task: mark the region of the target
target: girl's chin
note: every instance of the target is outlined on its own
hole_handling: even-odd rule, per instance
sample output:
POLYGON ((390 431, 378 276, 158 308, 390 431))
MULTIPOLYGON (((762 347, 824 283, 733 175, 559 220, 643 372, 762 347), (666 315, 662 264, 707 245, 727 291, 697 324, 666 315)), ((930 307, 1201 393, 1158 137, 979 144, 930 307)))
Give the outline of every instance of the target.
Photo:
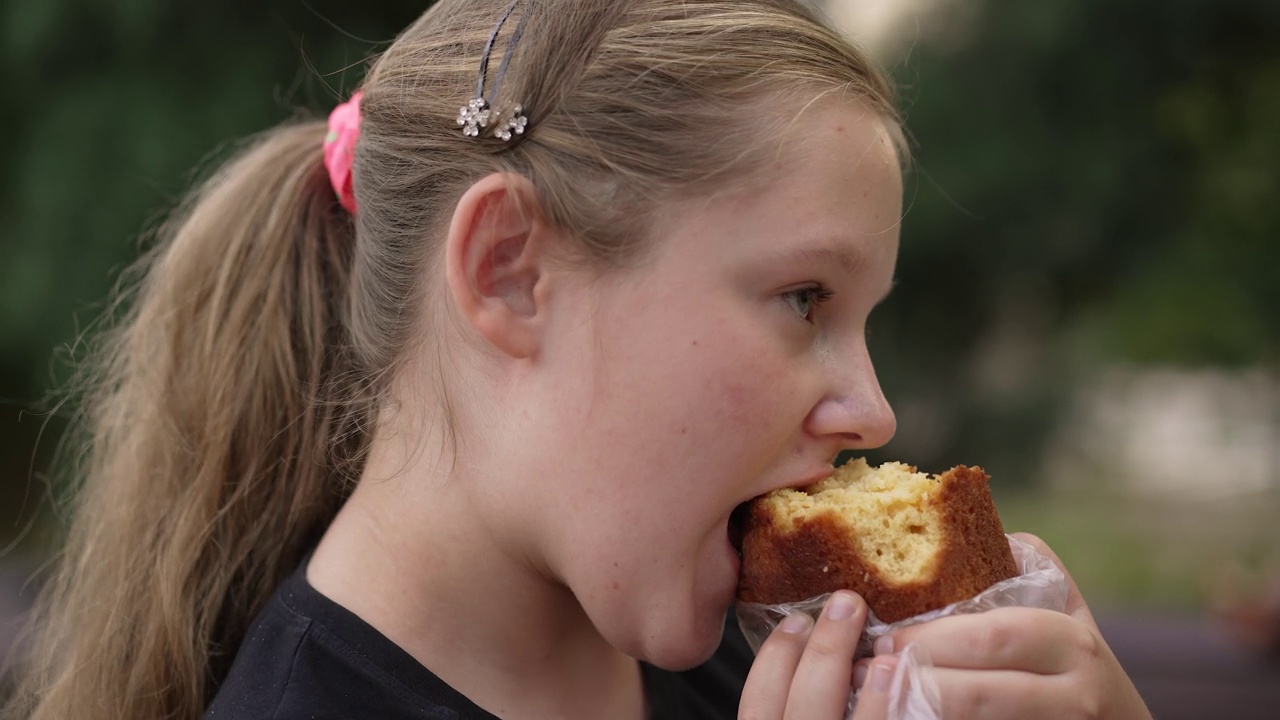
POLYGON ((689 605, 678 611, 668 607, 659 615, 651 614, 647 617, 615 618, 622 626, 601 630, 617 650, 661 669, 672 671, 684 671, 700 665, 710 659, 721 643, 729 605, 704 601, 689 605))
MULTIPOLYGON (((691 669, 700 665, 709 660, 716 651, 722 639, 724 624, 722 615, 720 622, 712 623, 715 628, 714 632, 703 630, 699 627, 694 633, 690 633, 687 626, 679 630, 679 636, 672 639, 672 643, 660 648, 650 648, 643 660, 661 669, 677 672, 691 669)), ((695 625, 702 625, 701 620, 695 625)))
POLYGON ((658 662, 658 657, 651 661, 654 665, 673 671, 686 670, 706 662, 717 650, 723 638, 727 614, 731 611, 735 587, 727 594, 716 593, 716 597, 705 599, 697 606, 691 609, 693 616, 685 620, 668 623, 672 633, 670 651, 658 662))
MULTIPOLYGON (((720 543, 704 545, 701 551, 701 559, 690 585, 673 585, 658 594, 666 597, 681 596, 688 598, 688 602, 674 605, 659 601, 655 606, 648 606, 648 617, 615 616, 611 622, 625 623, 625 627, 601 628, 606 636, 612 638, 614 646, 625 653, 662 669, 673 671, 687 670, 706 662, 717 650, 722 640, 727 616, 736 596, 740 560, 736 549, 726 536, 720 543)), ((630 610, 643 612, 644 602, 630 610)))

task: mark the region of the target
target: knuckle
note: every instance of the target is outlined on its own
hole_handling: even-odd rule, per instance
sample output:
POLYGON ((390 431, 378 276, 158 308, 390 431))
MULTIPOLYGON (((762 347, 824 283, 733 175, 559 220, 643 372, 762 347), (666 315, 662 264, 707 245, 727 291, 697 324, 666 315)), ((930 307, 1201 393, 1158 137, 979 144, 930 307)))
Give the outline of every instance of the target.
POLYGON ((964 718, 984 718, 992 715, 992 696, 987 687, 972 685, 957 693, 953 699, 954 707, 954 712, 947 715, 947 717, 964 718))
POLYGON ((1070 673, 1071 680, 1068 686, 1068 696, 1072 700, 1064 709, 1064 719, 1069 720, 1099 720, 1107 715, 1102 689, 1103 685, 1092 673, 1086 672, 1070 673))
POLYGON ((1071 708, 1070 716, 1071 720, 1101 720, 1103 715, 1102 710, 1101 703, 1096 694, 1089 692, 1078 694, 1078 703, 1071 708))
POLYGON ((986 626, 982 633, 975 639, 975 649, 982 656, 995 661, 1005 661, 1012 656, 1014 652, 1013 648, 1018 641, 1020 634, 1008 622, 996 621, 986 626))
POLYGON ((1094 632, 1082 624, 1076 623, 1076 631, 1072 634, 1071 643, 1076 653, 1084 658, 1086 662, 1095 662, 1103 657, 1103 640, 1094 632))
POLYGON ((833 628, 826 628, 827 632, 822 632, 820 628, 812 634, 805 650, 806 654, 813 654, 820 658, 833 658, 847 656, 850 661, 852 660, 853 649, 841 633, 832 632, 833 628))

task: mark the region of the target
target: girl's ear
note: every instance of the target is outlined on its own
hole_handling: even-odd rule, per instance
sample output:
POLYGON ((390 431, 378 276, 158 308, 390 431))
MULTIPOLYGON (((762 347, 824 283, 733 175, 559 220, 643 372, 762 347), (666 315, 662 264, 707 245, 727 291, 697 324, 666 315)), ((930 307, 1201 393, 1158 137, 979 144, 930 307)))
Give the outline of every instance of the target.
POLYGON ((450 224, 446 244, 446 272, 448 286, 463 318, 495 348, 513 358, 532 357, 539 348, 546 322, 548 265, 553 231, 540 217, 535 189, 526 178, 514 173, 495 173, 478 180, 459 198, 450 224))

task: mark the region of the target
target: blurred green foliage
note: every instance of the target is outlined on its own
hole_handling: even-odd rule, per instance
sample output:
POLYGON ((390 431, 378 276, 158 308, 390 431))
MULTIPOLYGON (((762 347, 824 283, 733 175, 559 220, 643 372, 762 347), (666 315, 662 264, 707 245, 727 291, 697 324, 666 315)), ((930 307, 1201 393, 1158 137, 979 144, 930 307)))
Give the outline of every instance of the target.
POLYGON ((1039 459, 1040 441, 1079 378, 1101 362, 1242 366, 1280 361, 1280 50, 1280 4, 1263 0, 1146 0, 1117 3, 1101 0, 993 1, 959 4, 950 29, 921 39, 895 70, 903 91, 908 127, 917 143, 916 171, 910 180, 899 273, 900 291, 873 321, 872 345, 889 395, 903 409, 902 454, 938 465, 982 459, 1000 482, 1026 483, 1039 459), (927 442, 912 434, 912 423, 937 426, 927 442))
POLYGON ((429 3, 392 0, 370 5, 318 0, 275 2, 229 0, 213 3, 180 3, 146 0, 88 3, 75 0, 0 0, 0 81, 6 92, 0 103, 0 136, 7 139, 0 182, 0 216, 5 223, 0 266, 0 546, 26 526, 17 516, 31 513, 45 489, 41 478, 64 424, 56 417, 41 435, 44 418, 31 413, 51 406, 42 399, 68 377, 71 360, 83 354, 75 341, 104 307, 104 299, 122 268, 138 254, 140 239, 202 174, 228 155, 234 142, 303 111, 326 112, 360 82, 367 58, 416 18, 429 3))
MULTIPOLYGON (((972 0, 938 34, 924 33, 893 66, 917 156, 910 178, 897 292, 873 319, 871 343, 887 392, 900 412, 900 438, 882 453, 932 467, 980 459, 1000 481, 1029 483, 1042 439, 1077 377, 1095 363, 1119 359, 1145 362, 1242 365, 1280 361, 1278 164, 1280 160, 1280 4, 1269 0, 1040 0, 972 0)), ((42 396, 62 378, 77 335, 95 316, 117 272, 138 252, 137 240, 205 169, 226 155, 228 143, 305 110, 323 114, 358 83, 365 59, 421 12, 426 2, 339 3, 331 0, 199 3, 123 0, 107 4, 57 0, 4 0, 0 7, 0 130, 8 141, 0 184, 0 216, 5 220, 0 296, 0 540, 18 530, 13 517, 40 493, 38 477, 60 427, 55 421, 34 452, 42 396)))

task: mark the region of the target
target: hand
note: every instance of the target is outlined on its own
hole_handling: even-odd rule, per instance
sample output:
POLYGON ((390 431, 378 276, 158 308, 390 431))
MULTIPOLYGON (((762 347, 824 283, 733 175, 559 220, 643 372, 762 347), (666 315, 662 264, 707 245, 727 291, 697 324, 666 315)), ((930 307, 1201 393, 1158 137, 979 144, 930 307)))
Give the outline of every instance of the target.
POLYGON ((1065 614, 1033 608, 1002 608, 978 614, 947 617, 901 630, 876 641, 876 662, 913 642, 922 646, 931 661, 942 704, 942 717, 957 720, 980 718, 987 720, 1038 718, 1087 718, 1093 720, 1150 720, 1151 716, 1132 683, 1104 640, 1078 589, 1058 558, 1039 537, 1021 533, 1014 535, 1054 561, 1065 573, 1070 587, 1065 614))
MULTIPOLYGON (((853 680, 853 659, 867 616, 866 604, 856 593, 840 590, 829 598, 816 625, 807 615, 799 614, 786 618, 762 645, 745 683, 738 714, 739 720, 843 720, 853 680)), ((892 655, 876 659, 867 666, 867 677, 853 720, 882 720, 887 716, 888 698, 887 691, 897 660, 892 655)))

